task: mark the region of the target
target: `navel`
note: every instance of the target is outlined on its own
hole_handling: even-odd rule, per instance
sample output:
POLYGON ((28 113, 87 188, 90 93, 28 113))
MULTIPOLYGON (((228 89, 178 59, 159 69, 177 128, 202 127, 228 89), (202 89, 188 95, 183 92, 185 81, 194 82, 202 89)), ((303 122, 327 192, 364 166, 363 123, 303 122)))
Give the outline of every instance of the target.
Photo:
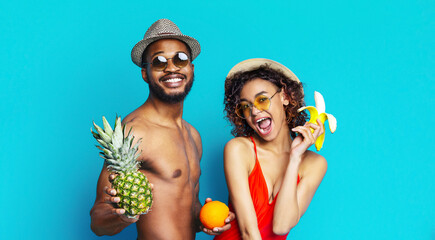
POLYGON ((177 178, 181 176, 182 171, 179 169, 178 169, 174 171, 172 176, 173 178, 177 178))

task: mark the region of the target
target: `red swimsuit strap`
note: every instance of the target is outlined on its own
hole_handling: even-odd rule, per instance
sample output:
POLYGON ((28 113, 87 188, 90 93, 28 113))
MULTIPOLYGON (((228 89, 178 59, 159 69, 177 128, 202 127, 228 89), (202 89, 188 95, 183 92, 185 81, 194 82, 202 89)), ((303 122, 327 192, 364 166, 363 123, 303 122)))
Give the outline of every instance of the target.
POLYGON ((257 162, 258 160, 257 152, 256 145, 256 144, 252 136, 250 136, 251 139, 254 145, 254 149, 256 157, 257 162))

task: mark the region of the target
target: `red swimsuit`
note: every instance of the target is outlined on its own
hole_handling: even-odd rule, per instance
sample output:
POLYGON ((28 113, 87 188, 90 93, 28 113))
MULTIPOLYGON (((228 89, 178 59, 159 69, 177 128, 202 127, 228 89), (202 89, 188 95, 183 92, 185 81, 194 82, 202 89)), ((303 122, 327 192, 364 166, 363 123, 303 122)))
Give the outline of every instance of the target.
MULTIPOLYGON (((269 203, 269 193, 257 155, 256 145, 253 138, 251 137, 252 141, 253 141, 256 158, 255 166, 250 174, 248 179, 251 197, 257 217, 258 227, 260 231, 263 240, 285 240, 288 234, 284 235, 275 235, 273 232, 273 215, 277 194, 271 203, 269 203)), ((217 240, 222 240, 220 239, 230 240, 241 239, 241 236, 238 224, 236 219, 231 222, 231 229, 214 238, 217 240)), ((235 212, 231 202, 229 204, 230 211, 235 212)), ((297 182, 298 184, 300 180, 299 174, 297 182)))

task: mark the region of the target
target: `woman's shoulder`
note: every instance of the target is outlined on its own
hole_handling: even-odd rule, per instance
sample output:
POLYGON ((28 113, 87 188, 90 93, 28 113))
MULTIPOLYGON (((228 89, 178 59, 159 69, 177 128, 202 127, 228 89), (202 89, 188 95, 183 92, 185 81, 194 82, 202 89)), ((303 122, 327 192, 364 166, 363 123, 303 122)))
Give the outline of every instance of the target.
POLYGON ((321 155, 315 152, 311 151, 307 150, 309 151, 306 151, 303 157, 303 160, 300 167, 302 171, 306 171, 307 170, 312 171, 321 172, 325 173, 327 169, 327 162, 325 158, 321 155))
POLYGON ((254 146, 251 139, 247 137, 236 137, 227 142, 225 146, 224 155, 225 155, 224 160, 226 164, 231 165, 236 163, 232 160, 237 158, 237 164, 241 164, 251 169, 255 163, 255 155, 254 146))
POLYGON ((225 146, 225 148, 233 149, 238 150, 244 150, 248 149, 253 148, 253 144, 251 139, 247 137, 236 137, 227 142, 227 143, 225 146))

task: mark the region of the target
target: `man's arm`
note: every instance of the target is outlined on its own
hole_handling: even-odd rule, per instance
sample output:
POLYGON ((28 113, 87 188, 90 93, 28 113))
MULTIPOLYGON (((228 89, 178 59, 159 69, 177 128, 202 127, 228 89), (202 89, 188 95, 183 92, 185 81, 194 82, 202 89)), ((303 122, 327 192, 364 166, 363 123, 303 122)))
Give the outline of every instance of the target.
MULTIPOLYGON (((233 212, 229 212, 228 216, 225 220, 225 225, 221 227, 216 227, 213 229, 209 229, 204 227, 199 218, 200 211, 202 207, 202 205, 199 200, 199 180, 195 187, 196 195, 196 199, 194 205, 195 228, 196 232, 202 231, 210 235, 219 235, 223 232, 228 230, 232 227, 231 226, 230 222, 235 219, 235 215, 233 212)), ((189 124, 188 126, 190 127, 191 131, 190 131, 195 142, 198 153, 200 157, 199 160, 201 160, 203 151, 202 148, 202 143, 201 138, 198 131, 192 126, 189 124)), ((213 200, 211 198, 207 198, 205 202, 209 202, 213 200)))
POLYGON ((202 231, 203 227, 204 228, 201 222, 199 217, 200 211, 202 207, 202 205, 199 200, 199 182, 198 182, 195 188, 196 194, 196 199, 194 205, 194 209, 195 227, 195 231, 198 232, 202 231))
POLYGON ((110 173, 107 169, 106 165, 104 165, 99 178, 97 186, 97 193, 96 200, 93 207, 90 212, 91 220, 91 228, 94 233, 99 236, 106 235, 114 235, 122 231, 126 227, 138 220, 138 218, 129 218, 122 214, 126 211, 124 209, 116 208, 114 207, 116 203, 120 201, 119 197, 116 197, 116 190, 111 188, 110 189, 111 184, 109 180, 110 176, 110 173))
MULTIPOLYGON (((202 205, 199 200, 199 180, 196 184, 195 189, 196 198, 194 204, 194 210, 195 226, 195 230, 196 232, 200 232, 204 228, 199 218, 200 211, 202 207, 202 205)), ((202 157, 202 141, 199 133, 193 126, 186 122, 186 126, 188 127, 188 130, 192 137, 194 141, 197 151, 198 151, 199 161, 201 161, 202 157)))

